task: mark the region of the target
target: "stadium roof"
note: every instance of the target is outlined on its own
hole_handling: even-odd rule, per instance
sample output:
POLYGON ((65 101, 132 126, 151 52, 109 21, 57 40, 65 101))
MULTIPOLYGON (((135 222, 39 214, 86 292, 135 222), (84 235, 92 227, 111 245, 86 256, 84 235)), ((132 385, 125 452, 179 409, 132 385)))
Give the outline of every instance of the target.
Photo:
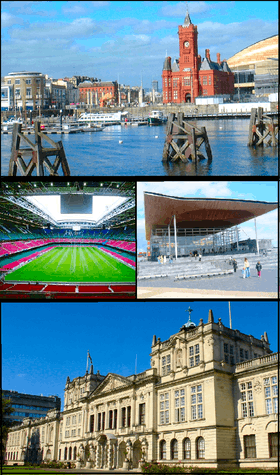
POLYGON ((50 225, 57 227, 71 227, 74 225, 78 225, 82 227, 112 227, 130 225, 134 225, 135 221, 135 182, 107 181, 82 181, 72 180, 63 182, 42 182, 38 181, 20 182, 13 182, 5 181, 1 183, 0 198, 0 218, 2 222, 4 221, 16 224, 30 224, 34 226, 43 227, 50 225), (62 215, 58 213, 60 198, 62 194, 71 195, 79 194, 92 196, 94 205, 93 208, 94 214, 69 215, 62 215))
POLYGON ((177 228, 205 228, 226 229, 243 223, 251 219, 262 215, 272 210, 277 209, 279 203, 272 203, 257 201, 230 199, 196 198, 186 198, 169 196, 156 193, 144 192, 146 240, 150 240, 152 228, 160 228, 167 227, 171 221, 172 216, 176 215, 177 228))

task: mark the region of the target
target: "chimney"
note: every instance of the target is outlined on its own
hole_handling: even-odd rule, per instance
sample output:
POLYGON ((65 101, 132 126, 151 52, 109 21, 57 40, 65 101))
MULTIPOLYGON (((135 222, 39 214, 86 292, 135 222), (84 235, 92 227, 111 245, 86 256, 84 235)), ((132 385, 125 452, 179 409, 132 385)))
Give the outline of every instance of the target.
POLYGON ((220 53, 217 53, 217 63, 220 65, 221 64, 220 53))
POLYGON ((205 52, 205 57, 210 61, 211 61, 210 56, 210 49, 206 49, 205 52))

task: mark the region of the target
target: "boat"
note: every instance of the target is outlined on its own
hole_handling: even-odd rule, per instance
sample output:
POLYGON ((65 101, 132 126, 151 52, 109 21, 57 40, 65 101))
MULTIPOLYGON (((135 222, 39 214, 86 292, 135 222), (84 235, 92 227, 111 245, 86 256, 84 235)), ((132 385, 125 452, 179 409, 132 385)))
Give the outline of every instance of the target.
POLYGON ((12 126, 16 123, 19 123, 23 125, 23 121, 22 118, 10 118, 10 119, 6 121, 1 124, 1 128, 4 130, 9 130, 14 127, 12 126))
POLYGON ((115 113, 108 114, 104 113, 82 113, 79 118, 77 122, 89 122, 94 124, 111 125, 120 124, 121 120, 122 112, 119 112, 115 113))
POLYGON ((149 114, 148 121, 149 125, 159 125, 163 123, 164 119, 163 112, 154 110, 149 114))
POLYGON ((94 124, 90 122, 87 123, 87 124, 81 127, 83 132, 95 132, 102 131, 104 128, 105 127, 100 124, 94 124))
POLYGON ((141 117, 127 116, 122 124, 123 125, 137 126, 148 125, 148 119, 143 117, 141 117))

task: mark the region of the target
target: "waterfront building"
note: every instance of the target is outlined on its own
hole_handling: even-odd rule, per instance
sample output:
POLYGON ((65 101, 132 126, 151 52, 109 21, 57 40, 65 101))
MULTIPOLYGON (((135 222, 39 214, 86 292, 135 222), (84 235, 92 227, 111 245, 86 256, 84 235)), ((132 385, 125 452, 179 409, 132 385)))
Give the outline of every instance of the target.
POLYGON ((18 422, 22 422, 26 418, 38 419, 46 416, 48 411, 52 409, 60 410, 61 403, 60 398, 56 396, 30 395, 31 394, 18 393, 17 391, 3 390, 2 392, 2 396, 10 401, 10 406, 15 410, 8 417, 9 421, 18 422))
POLYGON ((266 468, 277 467, 278 355, 271 352, 268 336, 265 330, 260 339, 229 328, 223 324, 221 316, 215 321, 211 309, 205 320, 200 319, 198 325, 191 321, 191 309, 189 309, 189 320, 179 328, 166 341, 153 336, 150 357, 150 368, 139 374, 134 374, 126 377, 112 373, 103 376, 93 371, 93 366, 81 377, 66 380, 63 413, 56 410, 49 411, 45 419, 34 420, 26 418, 21 425, 10 429, 6 449, 6 464, 54 460, 75 462, 76 467, 106 469, 124 468, 127 462, 132 469, 138 467, 142 462, 154 460, 168 464, 179 463, 183 466, 221 468, 245 467, 266 468))
POLYGON ((279 55, 279 35, 274 35, 251 45, 245 48, 228 59, 228 64, 234 74, 234 83, 235 93, 241 97, 247 94, 254 94, 258 96, 262 95, 267 96, 278 91, 279 75, 278 71, 279 67, 278 61, 279 55))
MULTIPOLYGON (((149 260, 156 261, 160 255, 180 257, 196 254, 209 255, 245 251, 256 252, 260 246, 255 240, 245 243, 241 241, 238 226, 247 221, 267 213, 278 208, 278 202, 268 202, 231 199, 197 198, 176 197, 150 192, 144 192, 145 212, 145 228, 149 260)), ((271 241, 268 240, 262 249, 269 249, 271 241)))
POLYGON ((78 84, 79 92, 79 100, 84 103, 88 105, 104 105, 105 102, 109 104, 118 104, 118 85, 117 81, 103 81, 97 82, 85 81, 78 84))
POLYGON ((10 84, 1 83, 1 111, 8 111, 13 109, 14 105, 14 85, 10 84))
POLYGON ((24 72, 12 72, 4 77, 4 83, 13 87, 14 93, 14 106, 15 108, 23 111, 28 110, 34 110, 46 107, 45 90, 45 77, 42 73, 34 72, 22 71, 24 72))
POLYGON ((179 41, 179 59, 175 59, 171 66, 171 57, 168 56, 165 58, 162 75, 163 93, 163 103, 180 103, 189 102, 194 103, 196 97, 201 96, 211 96, 223 94, 233 94, 234 90, 234 76, 225 60, 221 61, 220 57, 220 53, 217 53, 217 60, 215 63, 210 57, 210 50, 206 49, 203 61, 198 53, 198 35, 197 26, 192 24, 188 11, 183 24, 178 27, 179 41))

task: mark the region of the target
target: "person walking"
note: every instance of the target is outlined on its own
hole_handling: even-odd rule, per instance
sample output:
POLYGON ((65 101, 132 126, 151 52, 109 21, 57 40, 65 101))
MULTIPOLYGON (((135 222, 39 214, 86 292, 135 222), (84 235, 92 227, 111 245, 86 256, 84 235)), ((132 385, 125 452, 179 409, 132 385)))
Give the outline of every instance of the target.
POLYGON ((250 265, 247 258, 244 259, 245 276, 247 278, 251 277, 250 276, 250 265))
POLYGON ((257 273, 258 273, 258 277, 261 277, 261 272, 262 266, 259 261, 258 261, 256 265, 257 273))
POLYGON ((237 262, 234 258, 232 264, 235 274, 236 272, 236 271, 238 267, 238 266, 237 262))
POLYGON ((201 253, 199 253, 199 261, 201 261, 202 255, 201 257, 201 253))

